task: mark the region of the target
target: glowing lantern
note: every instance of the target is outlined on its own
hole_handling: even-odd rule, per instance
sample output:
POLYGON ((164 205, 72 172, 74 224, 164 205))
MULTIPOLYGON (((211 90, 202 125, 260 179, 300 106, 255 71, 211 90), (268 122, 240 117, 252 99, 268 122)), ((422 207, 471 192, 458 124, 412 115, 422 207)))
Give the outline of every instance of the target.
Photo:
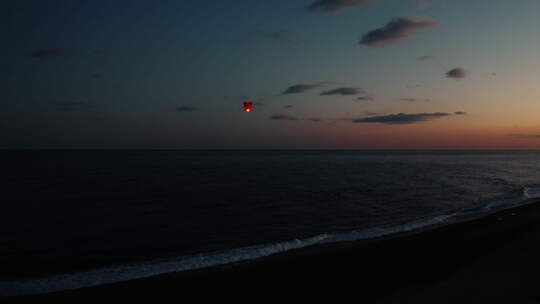
POLYGON ((247 112, 251 112, 253 108, 253 102, 245 102, 243 103, 245 111, 247 112))

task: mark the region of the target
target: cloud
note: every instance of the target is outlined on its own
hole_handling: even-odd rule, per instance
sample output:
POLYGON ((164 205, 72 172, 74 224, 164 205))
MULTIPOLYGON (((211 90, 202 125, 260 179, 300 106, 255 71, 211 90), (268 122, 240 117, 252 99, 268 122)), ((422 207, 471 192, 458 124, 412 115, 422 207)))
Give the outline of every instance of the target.
POLYGON ((318 87, 319 87, 323 84, 297 84, 287 88, 282 94, 282 95, 295 94, 302 93, 311 89, 318 87))
POLYGON ((183 105, 185 106, 178 106, 176 107, 176 111, 181 112, 191 112, 198 111, 199 109, 195 107, 187 105, 183 105))
POLYGON ((453 113, 456 115, 467 115, 467 112, 461 111, 457 111, 453 113))
POLYGON ((323 120, 320 118, 308 118, 304 119, 312 122, 320 122, 323 120))
POLYGON ((430 18, 424 17, 398 17, 393 19, 383 27, 370 31, 363 35, 359 43, 369 46, 383 46, 400 42, 415 35, 421 30, 436 26, 436 22, 430 18))
POLYGON ((292 105, 285 105, 284 108, 289 109, 295 107, 292 105))
POLYGON ((424 98, 426 99, 410 98, 400 98, 401 101, 412 102, 422 101, 426 102, 430 102, 431 100, 432 99, 424 98))
POLYGON ((354 100, 359 101, 370 101, 374 100, 374 97, 370 96, 360 96, 362 97, 358 97, 354 100))
POLYGON ((435 113, 426 113, 404 114, 405 113, 393 114, 387 115, 353 119, 352 122, 357 123, 379 123, 396 125, 397 124, 410 124, 428 121, 452 115, 448 113, 437 112, 435 113))
POLYGON ((466 74, 466 72, 463 68, 459 68, 459 67, 451 70, 446 73, 446 77, 450 78, 459 79, 465 78, 466 74))
POLYGON ((317 0, 307 7, 306 9, 311 12, 336 12, 354 8, 360 8, 367 7, 374 4, 380 0, 317 0))
POLYGON ((46 49, 34 51, 31 55, 33 57, 46 57, 61 56, 62 54, 62 50, 57 48, 52 48, 54 49, 46 49))
POLYGON ((540 134, 509 134, 509 136, 510 136, 523 139, 540 139, 540 134))
POLYGON ((427 61, 433 59, 433 56, 427 55, 423 55, 425 56, 421 56, 416 59, 419 61, 427 61))
POLYGON ((320 93, 320 95, 344 95, 342 96, 351 95, 356 95, 360 94, 365 93, 365 91, 361 89, 357 88, 339 88, 335 89, 326 91, 320 93))
POLYGON ((293 121, 298 119, 295 116, 283 114, 275 114, 270 117, 271 120, 284 120, 293 121))

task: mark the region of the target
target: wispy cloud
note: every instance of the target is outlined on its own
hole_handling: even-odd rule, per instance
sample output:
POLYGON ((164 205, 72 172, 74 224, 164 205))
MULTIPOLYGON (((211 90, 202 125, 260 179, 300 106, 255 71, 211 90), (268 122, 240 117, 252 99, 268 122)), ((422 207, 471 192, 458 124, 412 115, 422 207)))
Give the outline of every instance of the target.
POLYGON ((456 79, 461 79, 466 77, 466 72, 463 68, 459 68, 459 67, 451 70, 446 73, 446 77, 456 79))
POLYGON ((437 112, 435 113, 421 113, 407 114, 403 113, 369 117, 352 119, 352 122, 357 123, 378 123, 395 125, 398 124, 410 124, 424 122, 445 117, 453 115, 448 113, 437 112))
POLYGON ((293 121, 298 119, 294 116, 285 114, 275 114, 270 117, 271 120, 280 120, 293 121))
POLYGON ((359 8, 367 7, 374 4, 380 0, 317 0, 307 7, 306 9, 311 12, 326 12, 324 13, 332 12, 336 12, 343 11, 348 9, 359 8))
POLYGON ((361 37, 360 43, 369 46, 383 46, 398 43, 408 38, 413 36, 423 29, 427 29, 436 26, 436 22, 430 18, 426 17, 398 17, 393 19, 383 27, 369 31, 361 37))
POLYGON ((344 95, 342 96, 351 95, 356 95, 365 93, 365 91, 361 89, 357 88, 339 88, 335 89, 326 91, 320 93, 320 95, 344 95))
POLYGON ((362 96, 358 97, 354 100, 359 101, 370 101, 374 100, 374 97, 372 96, 362 96))
POLYGON ((306 118, 305 120, 313 122, 320 122, 323 120, 320 118, 306 118))
POLYGON ((467 112, 461 111, 457 111, 453 113, 456 115, 467 115, 467 112))
POLYGON ((322 86, 322 84, 320 83, 318 84, 298 84, 288 87, 282 94, 282 95, 295 94, 302 93, 314 88, 316 88, 322 86))
POLYGON ((292 105, 285 105, 284 108, 288 109, 293 108, 295 107, 292 105))
POLYGON ((427 55, 423 55, 425 56, 421 56, 416 59, 419 61, 427 61, 433 59, 433 56, 427 55))
POLYGON ((420 101, 429 102, 432 100, 428 98, 420 99, 422 98, 400 98, 401 101, 412 102, 418 102, 420 101))
POLYGON ((184 106, 178 106, 176 107, 176 111, 181 112, 191 112, 198 111, 199 109, 195 107, 187 105, 182 105, 184 106))

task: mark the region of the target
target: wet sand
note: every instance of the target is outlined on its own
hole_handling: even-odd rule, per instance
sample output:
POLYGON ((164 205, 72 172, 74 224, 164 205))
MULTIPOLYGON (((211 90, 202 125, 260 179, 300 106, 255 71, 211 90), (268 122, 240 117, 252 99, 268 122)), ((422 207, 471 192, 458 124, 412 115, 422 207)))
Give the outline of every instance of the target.
POLYGON ((74 298, 94 296, 165 296, 179 300, 253 302, 288 302, 292 301, 333 303, 353 300, 362 303, 476 303, 486 302, 517 303, 540 303, 540 199, 521 207, 504 210, 476 220, 435 228, 427 231, 366 242, 355 242, 313 247, 276 255, 254 261, 206 269, 170 274, 144 279, 109 285, 37 296, 38 299, 53 298, 74 298))

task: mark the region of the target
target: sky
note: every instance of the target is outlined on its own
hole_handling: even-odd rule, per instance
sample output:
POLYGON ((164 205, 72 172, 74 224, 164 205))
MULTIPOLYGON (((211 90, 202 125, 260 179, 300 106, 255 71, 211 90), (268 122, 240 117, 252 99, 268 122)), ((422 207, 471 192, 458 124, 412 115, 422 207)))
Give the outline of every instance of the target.
POLYGON ((0 98, 0 149, 512 149, 540 149, 540 35, 539 0, 293 0, 273 1, 117 0, 50 0, 46 1, 2 0, 0 11, 2 32, 0 98), (253 112, 243 112, 243 101, 253 101, 253 112))

